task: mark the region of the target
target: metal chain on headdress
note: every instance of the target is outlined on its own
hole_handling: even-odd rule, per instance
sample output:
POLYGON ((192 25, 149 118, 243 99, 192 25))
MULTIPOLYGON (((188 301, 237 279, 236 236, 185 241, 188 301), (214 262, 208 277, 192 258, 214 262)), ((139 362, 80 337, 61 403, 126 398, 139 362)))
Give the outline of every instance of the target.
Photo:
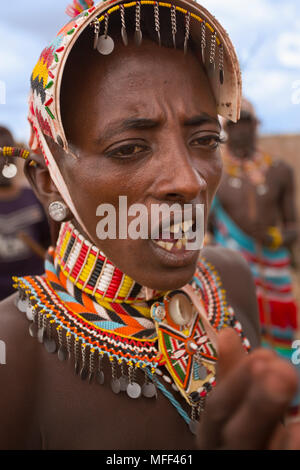
POLYGON ((141 4, 139 0, 136 4, 135 27, 135 42, 137 46, 141 45, 142 40, 141 23, 141 4))
POLYGON ((154 6, 154 14, 155 28, 156 33, 157 31, 159 45, 161 46, 160 26, 159 9, 159 5, 157 0, 154 6))
POLYGON ((104 34, 106 40, 108 35, 108 30, 109 16, 107 12, 106 12, 104 16, 105 18, 105 23, 104 34))
POLYGON ((224 51, 223 44, 221 44, 219 48, 219 63, 220 79, 220 83, 223 84, 224 82, 224 51))
POLYGON ((128 44, 128 38, 126 29, 125 16, 125 12, 124 5, 122 4, 120 4, 120 8, 121 24, 121 35, 124 45, 127 46, 128 44))
POLYGON ((176 48, 176 42, 177 24, 176 13, 176 9, 175 5, 172 5, 171 10, 171 17, 172 35, 174 48, 176 48))
POLYGON ((185 14, 185 31, 184 48, 184 54, 188 53, 187 52, 187 47, 190 34, 190 19, 191 15, 190 12, 187 12, 186 16, 185 14))
POLYGON ((201 45, 202 59, 204 65, 205 63, 205 58, 206 40, 206 29, 205 22, 204 20, 201 24, 201 45))
POLYGON ((211 37, 210 51, 210 55, 209 62, 211 65, 215 65, 216 47, 216 32, 214 32, 211 37))
POLYGON ((100 24, 98 19, 95 19, 93 23, 94 27, 94 49, 96 49, 98 44, 100 29, 100 24))

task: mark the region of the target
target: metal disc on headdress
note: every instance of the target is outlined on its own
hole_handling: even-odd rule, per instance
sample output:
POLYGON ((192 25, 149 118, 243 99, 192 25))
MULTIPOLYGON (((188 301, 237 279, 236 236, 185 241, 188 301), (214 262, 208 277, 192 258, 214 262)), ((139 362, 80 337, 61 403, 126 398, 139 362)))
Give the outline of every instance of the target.
POLYGON ((113 39, 109 36, 101 35, 98 40, 97 48, 98 52, 102 54, 103 55, 108 55, 112 53, 114 49, 114 43, 113 39))
POLYGON ((128 37, 127 32, 125 27, 122 27, 121 30, 121 35, 123 42, 123 43, 126 47, 128 44, 128 37))
POLYGON ((15 177, 17 173, 17 169, 16 165, 12 164, 6 164, 3 169, 2 172, 2 174, 5 178, 10 179, 15 177))
POLYGON ((141 388, 139 384, 135 382, 131 382, 133 383, 129 383, 127 389, 127 394, 130 398, 135 399, 139 398, 141 395, 141 388))
POLYGON ((135 31, 134 36, 134 40, 136 45, 139 46, 142 44, 142 31, 139 29, 135 31))

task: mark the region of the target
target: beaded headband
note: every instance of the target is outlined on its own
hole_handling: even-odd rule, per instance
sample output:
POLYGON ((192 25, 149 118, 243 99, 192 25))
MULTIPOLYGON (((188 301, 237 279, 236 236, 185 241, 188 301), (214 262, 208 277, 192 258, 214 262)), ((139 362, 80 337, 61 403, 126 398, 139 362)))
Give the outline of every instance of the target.
MULTIPOLYGON (((4 161, 4 165, 2 169, 2 174, 5 178, 10 179, 15 177, 17 173, 17 168, 15 164, 9 161, 9 158, 14 157, 18 157, 24 159, 22 160, 26 160, 30 157, 30 153, 29 151, 22 148, 10 147, 7 146, 0 149, 0 163, 2 158, 1 157, 3 157, 4 161)), ((30 165, 34 167, 35 163, 36 162, 32 161, 31 160, 30 165)))
POLYGON ((166 9, 170 10, 170 18, 171 32, 174 47, 176 47, 177 19, 183 14, 185 27, 184 53, 187 49, 191 38, 201 54, 203 64, 206 69, 216 101, 218 114, 234 122, 239 119, 241 98, 241 76, 237 57, 233 46, 226 32, 213 16, 204 8, 192 0, 172 0, 172 3, 152 0, 140 0, 128 2, 117 0, 101 2, 94 6, 92 0, 74 0, 73 5, 68 7, 67 12, 73 16, 80 13, 60 30, 56 38, 48 48, 44 49, 33 71, 31 79, 31 91, 29 101, 29 118, 32 128, 32 136, 29 144, 34 151, 40 147, 43 153, 52 178, 66 203, 84 229, 85 228, 75 208, 69 191, 46 141, 45 136, 49 137, 68 153, 69 149, 62 123, 60 105, 60 94, 63 75, 67 59, 77 40, 88 27, 94 27, 94 39, 91 47, 106 55, 113 52, 114 46, 114 40, 109 35, 109 21, 112 15, 119 15, 121 36, 123 43, 127 46, 126 15, 130 9, 135 9, 135 32, 134 37, 137 47, 142 41, 141 15, 152 15, 158 43, 160 43, 160 10, 166 9))

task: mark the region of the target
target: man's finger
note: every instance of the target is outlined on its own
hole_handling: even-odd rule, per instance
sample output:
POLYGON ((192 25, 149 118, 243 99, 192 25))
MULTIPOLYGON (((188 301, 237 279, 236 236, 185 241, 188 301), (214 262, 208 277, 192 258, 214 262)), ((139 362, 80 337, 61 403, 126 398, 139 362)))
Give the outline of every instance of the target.
MULTIPOLYGON (((226 424, 233 416, 244 401, 247 394, 253 378, 251 370, 255 367, 263 373, 267 370, 269 362, 274 360, 274 353, 263 349, 260 349, 248 356, 244 354, 235 368, 234 365, 234 354, 231 358, 231 370, 217 383, 217 387, 209 398, 199 426, 198 441, 200 448, 205 449, 215 449, 221 446, 223 441, 223 431, 226 424)), ((231 351, 231 347, 229 349, 228 355, 231 351)), ((235 350, 235 345, 232 349, 235 350)))
POLYGON ((231 328, 227 328, 218 333, 218 352, 217 375, 218 381, 221 381, 232 369, 233 365, 237 365, 246 355, 246 353, 242 345, 241 339, 237 333, 231 328))
POLYGON ((265 449, 269 447, 270 441, 273 435, 295 394, 297 389, 297 376, 292 367, 286 361, 276 358, 269 363, 265 371, 256 371, 254 366, 252 373, 253 379, 250 384, 249 391, 243 401, 242 405, 227 425, 224 434, 224 441, 230 443, 229 448, 237 450, 244 450, 265 449))

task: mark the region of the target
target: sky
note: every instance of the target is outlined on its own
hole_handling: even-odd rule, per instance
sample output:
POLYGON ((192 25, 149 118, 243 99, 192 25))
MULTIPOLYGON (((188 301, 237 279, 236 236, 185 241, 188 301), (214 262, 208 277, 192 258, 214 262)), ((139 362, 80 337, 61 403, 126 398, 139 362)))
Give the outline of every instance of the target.
MULTIPOLYGON (((272 134, 300 133, 300 0, 201 0, 201 4, 214 14, 228 32, 236 48, 242 68, 244 95, 254 103, 261 122, 261 133, 272 134)), ((29 127, 27 123, 27 99, 31 72, 43 48, 50 43, 62 25, 68 21, 64 8, 71 0, 1 0, 0 31, 0 124, 9 127, 19 141, 27 142, 29 135, 29 127)))

